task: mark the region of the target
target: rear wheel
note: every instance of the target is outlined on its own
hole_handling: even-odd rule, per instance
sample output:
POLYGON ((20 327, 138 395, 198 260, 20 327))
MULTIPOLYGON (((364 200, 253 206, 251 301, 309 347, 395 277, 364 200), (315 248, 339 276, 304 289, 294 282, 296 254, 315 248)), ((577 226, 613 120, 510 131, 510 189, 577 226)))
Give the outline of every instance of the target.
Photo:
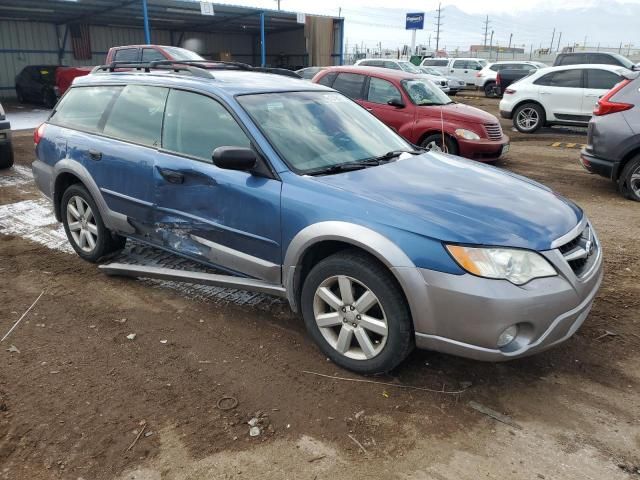
POLYGON ((618 189, 622 195, 631 200, 640 201, 640 155, 639 155, 632 159, 625 165, 618 181, 618 189))
POLYGON ((113 234, 105 227, 99 211, 93 199, 85 187, 79 184, 73 184, 65 192, 61 201, 61 211, 64 227, 69 241, 76 252, 82 258, 91 262, 96 262, 101 258, 122 249, 127 239, 118 235, 113 234))
POLYGON ((420 146, 428 151, 442 152, 447 153, 454 155, 458 155, 458 147, 456 143, 452 138, 445 134, 444 137, 444 145, 443 142, 443 135, 440 133, 427 135, 420 144, 420 146))
POLYGON ((496 91, 496 82, 491 81, 491 82, 486 83, 484 86, 484 92, 486 97, 493 98, 497 96, 496 91))
POLYGON ((16 88, 16 93, 18 102, 22 104, 25 103, 25 98, 23 93, 20 88, 16 88))
POLYGON ((403 361, 413 348, 414 338, 408 305, 398 285, 389 271, 366 253, 353 250, 349 250, 332 255, 315 265, 304 282, 301 298, 302 311, 307 330, 324 354, 341 367, 363 374, 373 374, 389 371, 403 361))
POLYGON ((53 108, 56 104, 57 102, 57 98, 53 90, 48 89, 44 91, 43 96, 43 102, 45 106, 49 108, 53 108))
POLYGON ((533 103, 527 103, 518 107, 514 113, 513 122, 514 127, 519 131, 523 133, 532 133, 544 126, 546 119, 545 111, 540 105, 533 103))

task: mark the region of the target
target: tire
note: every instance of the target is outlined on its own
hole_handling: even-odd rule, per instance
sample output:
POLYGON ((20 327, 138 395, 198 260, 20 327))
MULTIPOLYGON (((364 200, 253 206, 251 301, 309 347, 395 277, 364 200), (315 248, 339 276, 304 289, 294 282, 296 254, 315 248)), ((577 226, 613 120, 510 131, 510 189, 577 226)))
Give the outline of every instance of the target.
POLYGON ((516 129, 522 133, 533 133, 542 127, 546 121, 546 115, 544 109, 539 104, 533 103, 527 103, 518 107, 515 111, 513 117, 513 124, 516 129))
POLYGON ((72 184, 64 193, 61 200, 61 215, 67 237, 70 243, 78 255, 85 260, 95 263, 100 259, 124 248, 126 238, 113 234, 105 227, 98 208, 94 200, 84 186, 80 184, 72 184), (88 207, 91 213, 88 217, 82 214, 88 207), (93 241, 89 240, 87 233, 92 237, 93 241), (70 202, 75 209, 70 209, 70 202), (81 216, 84 220, 77 221, 81 216), (70 227, 70 223, 75 224, 70 227))
POLYGON ((445 148, 443 148, 442 139, 442 133, 436 133, 434 134, 429 134, 421 141, 420 146, 428 150, 442 151, 449 154, 454 155, 458 155, 458 146, 456 142, 451 137, 446 134, 444 136, 445 148))
POLYGON ((24 104, 26 100, 25 99, 23 92, 18 88, 16 88, 16 91, 17 99, 20 104, 24 104))
POLYGON ((490 81, 485 84, 483 89, 486 97, 493 98, 497 97, 495 90, 496 84, 496 82, 490 81))
POLYGON ((456 91, 450 91, 448 94, 448 96, 456 96, 458 92, 456 91))
POLYGON ((406 300, 391 273, 368 254, 355 250, 347 250, 327 257, 312 268, 304 283, 301 296, 301 308, 307 330, 322 352, 340 367, 362 374, 374 374, 386 372, 393 369, 405 359, 414 347, 414 335, 410 312, 406 300), (324 326, 319 325, 318 320, 323 315, 324 326), (351 292, 351 299, 343 292, 351 292), (327 291, 334 296, 327 296, 327 291), (330 298, 329 303, 323 298, 330 298))
POLYGON ((8 144, 0 145, 0 169, 4 169, 12 167, 14 163, 14 155, 11 143, 6 143, 8 144))
POLYGON ((636 157, 632 158, 624 167, 618 181, 618 189, 622 195, 626 198, 637 201, 640 201, 640 155, 636 155, 636 157))

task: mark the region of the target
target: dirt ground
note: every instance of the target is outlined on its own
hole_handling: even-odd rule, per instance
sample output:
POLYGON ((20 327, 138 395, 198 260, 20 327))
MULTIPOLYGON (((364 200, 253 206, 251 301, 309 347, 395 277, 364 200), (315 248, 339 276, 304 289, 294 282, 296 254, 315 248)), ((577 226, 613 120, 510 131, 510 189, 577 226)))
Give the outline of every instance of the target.
MULTIPOLYGON (((589 318, 579 332, 564 345, 533 357, 501 364, 482 363, 419 350, 391 375, 367 379, 390 384, 360 383, 319 377, 306 371, 363 380, 330 364, 307 338, 302 322, 281 302, 266 298, 240 302, 228 292, 195 296, 159 283, 108 277, 67 251, 48 247, 27 231, 10 232, 0 224, 0 335, 4 334, 44 290, 45 294, 0 348, 0 479, 282 479, 352 479, 369 478, 417 480, 540 479, 610 480, 640 477, 640 205, 620 198, 611 182, 584 172, 577 162, 579 149, 550 146, 554 142, 583 143, 584 129, 548 129, 536 135, 518 135, 503 120, 503 126, 512 136, 512 151, 498 166, 538 180, 580 204, 591 218, 605 250, 605 281, 589 318), (471 408, 471 401, 510 417, 504 424, 471 408), (217 402, 227 395, 238 400, 235 409, 218 409, 217 402), (250 438, 248 420, 257 416, 263 433, 250 438), (406 388, 402 386, 449 391, 464 390, 459 395, 406 388)), ((41 198, 29 177, 13 182, 11 171, 0 175, 0 206, 41 198)), ((30 131, 15 135, 17 164, 27 167, 34 158, 30 131)), ((458 98, 497 114, 497 100, 458 98)))

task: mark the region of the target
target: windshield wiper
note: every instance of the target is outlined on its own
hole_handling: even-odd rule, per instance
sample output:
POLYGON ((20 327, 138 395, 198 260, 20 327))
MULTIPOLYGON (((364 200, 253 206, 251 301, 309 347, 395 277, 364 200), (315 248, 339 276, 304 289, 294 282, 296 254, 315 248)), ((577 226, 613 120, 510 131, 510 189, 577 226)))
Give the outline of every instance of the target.
POLYGON ((328 175, 338 173, 358 170, 374 166, 377 166, 390 161, 404 153, 415 155, 422 153, 417 150, 394 150, 377 157, 373 157, 368 159, 333 165, 305 173, 312 176, 319 175, 328 175))

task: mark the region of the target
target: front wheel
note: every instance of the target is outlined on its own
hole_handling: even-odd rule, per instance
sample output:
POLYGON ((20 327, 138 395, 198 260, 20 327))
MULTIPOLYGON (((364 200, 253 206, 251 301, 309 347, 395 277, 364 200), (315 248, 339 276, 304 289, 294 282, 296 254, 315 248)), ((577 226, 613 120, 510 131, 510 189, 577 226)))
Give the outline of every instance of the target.
POLYGON ((545 111, 540 105, 532 103, 528 103, 518 107, 514 113, 513 122, 514 127, 519 131, 523 133, 533 133, 542 127, 545 122, 545 111))
POLYGON ((455 141, 445 134, 444 137, 444 144, 443 141, 443 136, 440 132, 436 134, 431 134, 427 136, 421 141, 420 146, 428 151, 442 152, 451 154, 452 155, 458 155, 458 147, 455 141))
POLYGON ((618 181, 618 187, 621 194, 630 200, 640 201, 640 156, 637 156, 632 159, 625 165, 618 181))
POLYGON ((394 368, 406 358, 414 346, 414 337, 409 309, 405 298, 390 272, 373 258, 363 252, 349 250, 332 255, 315 265, 304 282, 301 298, 302 312, 307 330, 324 354, 341 367, 363 374, 373 374, 386 372, 394 368))
POLYGON ((14 155, 11 143, 7 143, 0 146, 0 169, 4 169, 9 168, 14 165, 14 155))
POLYGON ((87 261, 96 262, 103 257, 124 248, 126 238, 113 234, 105 227, 99 211, 93 199, 85 187, 79 184, 73 184, 65 192, 61 201, 61 208, 62 218, 67 238, 78 255, 87 261))

